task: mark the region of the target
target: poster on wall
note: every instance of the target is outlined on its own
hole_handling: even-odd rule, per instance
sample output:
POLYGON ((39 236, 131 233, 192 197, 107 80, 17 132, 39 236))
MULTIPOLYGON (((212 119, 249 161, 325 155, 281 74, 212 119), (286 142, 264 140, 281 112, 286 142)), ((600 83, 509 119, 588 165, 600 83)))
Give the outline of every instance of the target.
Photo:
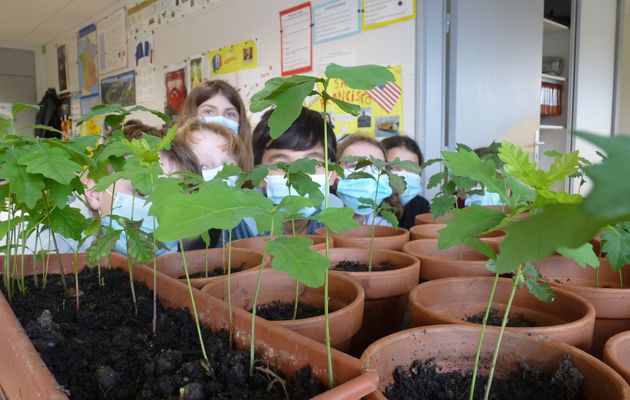
POLYGON ((103 74, 128 67, 127 46, 126 19, 126 8, 121 8, 102 20, 97 25, 99 61, 99 72, 103 74))
POLYGON ((129 71, 127 72, 101 79, 101 100, 102 104, 119 104, 123 106, 130 106, 136 104, 136 92, 135 71, 129 71))
POLYGON ((362 0, 362 30, 372 29, 415 18, 416 14, 416 0, 362 0))
MULTIPOLYGON (((83 136, 88 135, 102 135, 103 131, 104 123, 104 115, 99 115, 101 116, 96 116, 87 121, 83 123, 79 126, 79 135, 83 136)), ((89 112, 94 105, 100 104, 100 96, 97 94, 93 94, 95 95, 82 96, 80 100, 81 115, 84 116, 89 112)))
MULTIPOLYGON (((345 112, 334 104, 327 107, 327 112, 336 134, 341 135, 357 133, 374 137, 383 137, 396 136, 403 132, 402 75, 401 66, 388 67, 395 77, 396 80, 366 91, 349 88, 344 82, 336 79, 331 80, 328 89, 332 96, 350 103, 357 104, 362 108, 359 116, 354 116, 345 112)), ((308 106, 313 110, 323 112, 323 107, 320 98, 308 106)))
POLYGON ((79 80, 80 92, 82 96, 97 94, 99 89, 98 73, 97 58, 98 50, 96 28, 96 24, 92 24, 85 27, 78 32, 78 58, 79 80))
POLYGON ((150 17, 154 14, 155 4, 157 0, 144 0, 131 7, 127 11, 127 21, 128 35, 135 36, 146 33, 148 29, 148 22, 150 17))
POLYGON ((313 7, 313 29, 314 43, 317 44, 355 34, 360 32, 360 19, 361 0, 333 0, 317 6, 313 7))
POLYGON ((67 59, 66 44, 62 44, 57 46, 57 57, 58 77, 59 91, 60 93, 68 91, 68 82, 67 63, 67 59))
POLYGON ((181 112, 187 95, 186 64, 178 64, 165 67, 165 73, 164 75, 166 91, 166 98, 165 113, 173 118, 181 112))
POLYGON ((62 140, 70 140, 72 137, 72 128, 73 122, 71 112, 72 96, 70 92, 68 92, 58 95, 59 101, 60 132, 62 130, 62 140))
POLYGON ((279 12, 280 13, 281 43, 281 76, 287 76, 310 71, 312 68, 312 35, 311 2, 307 2, 279 12))
POLYGON ((257 92, 263 89, 267 80, 278 76, 278 71, 270 65, 253 69, 238 71, 235 75, 235 81, 234 86, 239 93, 244 103, 250 122, 253 126, 259 122, 263 112, 255 113, 250 113, 249 109, 251 97, 257 92))
POLYGON ((155 58, 153 34, 137 37, 134 41, 136 72, 136 103, 143 103, 154 99, 156 90, 155 58))
POLYGON ((240 70, 258 68, 258 51, 257 40, 251 39, 245 41, 228 45, 218 49, 208 51, 208 60, 210 64, 210 75, 215 76, 232 73, 240 70))
POLYGON ((208 59, 207 54, 202 54, 197 56, 189 58, 187 64, 188 87, 191 91, 196 85, 208 79, 208 74, 207 61, 208 59))

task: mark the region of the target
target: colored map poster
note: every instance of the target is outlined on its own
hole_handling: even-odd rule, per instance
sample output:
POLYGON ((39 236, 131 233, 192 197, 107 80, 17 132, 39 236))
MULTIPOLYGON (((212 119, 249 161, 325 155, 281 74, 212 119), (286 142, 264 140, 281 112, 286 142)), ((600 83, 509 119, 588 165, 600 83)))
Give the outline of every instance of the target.
MULTIPOLYGON (((82 123, 79 127, 79 136, 92 135, 101 135, 103 131, 104 123, 104 115, 100 115, 94 117, 89 120, 82 123)), ((89 112, 94 105, 100 104, 99 95, 95 94, 96 95, 85 96, 81 97, 80 101, 81 115, 84 116, 89 112)))
POLYGON ((81 95, 86 95, 97 94, 99 90, 98 63, 97 55, 98 51, 96 25, 92 24, 82 29, 78 32, 78 59, 79 79, 80 91, 81 95))
MULTIPOLYGON (((343 111, 336 104, 329 104, 327 108, 328 117, 337 135, 354 134, 360 134, 375 137, 381 137, 396 136, 403 132, 402 75, 401 66, 388 67, 395 77, 394 81, 367 91, 352 89, 340 80, 332 79, 327 89, 335 98, 354 104, 358 104, 361 108, 360 116, 354 116, 343 111)), ((312 104, 306 104, 309 108, 320 112, 324 111, 321 99, 317 98, 312 104)))
POLYGON ((247 40, 245 41, 233 44, 214 50, 208 51, 208 58, 210 65, 210 72, 211 76, 215 76, 258 67, 258 61, 257 42, 254 40, 247 40))

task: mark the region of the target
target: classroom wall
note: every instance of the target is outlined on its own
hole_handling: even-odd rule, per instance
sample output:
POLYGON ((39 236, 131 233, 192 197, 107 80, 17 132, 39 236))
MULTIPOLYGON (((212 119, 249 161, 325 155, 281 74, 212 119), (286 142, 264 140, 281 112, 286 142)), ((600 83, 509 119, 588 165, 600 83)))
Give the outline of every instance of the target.
MULTIPOLYGON (((31 50, 8 48, 0 47, 0 85, 0 103, 9 103, 20 102, 32 104, 37 104, 36 91, 35 52, 31 50)), ((31 110, 24 110, 18 117, 16 124, 18 128, 34 124, 35 118, 35 112, 31 110)), ((19 133, 33 136, 33 130, 19 130, 19 133)))
POLYGON ((626 135, 630 135, 630 1, 626 1, 623 19, 623 26, 621 54, 620 71, 618 76, 620 79, 619 88, 618 109, 617 111, 618 125, 615 133, 626 135))
MULTIPOLYGON (((188 15, 155 30, 154 39, 156 62, 155 76, 158 82, 156 99, 142 105, 160 110, 164 109, 165 92, 162 66, 179 62, 205 51, 248 39, 258 38, 259 66, 271 65, 278 75, 280 70, 280 40, 279 11, 301 3, 304 1, 270 0, 261 1, 243 0, 219 0, 215 5, 193 15, 188 15)), ((356 53, 356 64, 401 65, 403 74, 403 97, 405 133, 421 139, 414 131, 415 121, 415 39, 416 25, 414 19, 402 22, 313 46, 314 66, 319 57, 331 51, 340 50, 356 53)), ((134 1, 121 1, 114 6, 69 29, 61 36, 53 39, 46 44, 49 49, 46 55, 38 54, 38 81, 37 92, 42 93, 49 86, 57 86, 55 49, 57 44, 67 42, 69 83, 71 92, 78 87, 76 32, 88 24, 97 22, 122 6, 134 6, 134 1)), ((134 45, 129 41, 130 64, 133 64, 134 45)), ((143 116, 144 120, 154 124, 160 123, 150 116, 143 116)), ((314 6, 327 2, 322 0, 310 2, 314 6)), ((125 70, 120 70, 110 75, 115 75, 125 70)))

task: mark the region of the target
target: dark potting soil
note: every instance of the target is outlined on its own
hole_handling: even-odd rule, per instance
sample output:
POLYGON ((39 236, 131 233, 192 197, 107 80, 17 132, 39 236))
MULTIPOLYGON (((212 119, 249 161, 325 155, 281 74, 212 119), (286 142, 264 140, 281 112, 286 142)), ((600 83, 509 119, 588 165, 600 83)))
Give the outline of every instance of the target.
MULTIPOLYGON (((311 376, 310 368, 306 367, 288 379, 269 371, 263 362, 257 362, 256 375, 249 377, 249 351, 230 350, 228 343, 228 333, 224 331, 213 333, 207 329, 202 330, 209 363, 208 367, 203 365, 196 328, 190 314, 184 310, 167 309, 158 305, 157 336, 151 333, 153 308, 152 293, 144 284, 135 284, 138 309, 138 317, 134 316, 128 277, 119 270, 103 270, 105 286, 99 288, 96 272, 86 269, 80 276, 80 287, 84 294, 80 298, 80 309, 77 313, 74 298, 64 298, 59 276, 49 276, 46 290, 34 287, 30 281, 27 296, 16 295, 10 304, 34 345, 62 388, 72 400, 95 399, 133 399, 137 400, 160 399, 176 400, 217 399, 285 399, 285 389, 291 399, 307 399, 326 389, 311 376)), ((67 284, 74 284, 71 277, 67 284)))
MULTIPOLYGON (((550 373, 546 373, 536 368, 522 363, 519 370, 514 372, 506 379, 493 379, 490 395, 490 399, 527 400, 535 399, 540 400, 571 400, 581 398, 581 390, 585 379, 581 372, 574 366, 568 358, 564 358, 556 370, 550 373)), ((436 366, 435 359, 424 362, 415 359, 408 371, 402 367, 397 367, 394 372, 394 383, 386 387, 385 395, 388 399, 395 400, 436 399, 467 399, 471 381, 471 374, 463 375, 459 372, 440 372, 436 366)), ((487 377, 479 376, 476 382, 474 399, 482 399, 487 377)))
MULTIPOLYGON (((264 304, 257 307, 257 315, 265 319, 272 321, 290 320, 293 319, 294 307, 294 303, 285 303, 277 300, 264 304)), ((296 319, 301 319, 320 316, 320 315, 324 315, 324 311, 323 307, 317 307, 300 302, 298 304, 298 309, 296 319)))
MULTIPOLYGON (((194 274, 190 274, 190 278, 193 279, 200 278, 213 277, 227 275, 227 270, 225 270, 220 266, 214 266, 216 267, 209 268, 207 276, 206 275, 205 270, 194 274)), ((242 264, 238 267, 231 267, 231 273, 241 272, 244 268, 244 264, 242 264)), ((186 275, 182 275, 177 278, 180 279, 186 279, 186 275)))
MULTIPOLYGON (((352 272, 368 272, 368 264, 345 260, 340 262, 335 266, 334 265, 334 270, 352 272)), ((395 265, 385 262, 378 265, 372 265, 372 271, 385 271, 395 269, 395 265)))
MULTIPOLYGON (((514 314, 509 316, 507 325, 505 326, 512 327, 534 327, 538 326, 538 324, 528 319, 522 314, 514 314)), ((487 324, 493 326, 501 326, 502 321, 504 313, 499 311, 495 309, 491 309, 488 318, 487 324)), ((482 324, 485 311, 474 315, 467 316, 464 320, 471 323, 482 324)))

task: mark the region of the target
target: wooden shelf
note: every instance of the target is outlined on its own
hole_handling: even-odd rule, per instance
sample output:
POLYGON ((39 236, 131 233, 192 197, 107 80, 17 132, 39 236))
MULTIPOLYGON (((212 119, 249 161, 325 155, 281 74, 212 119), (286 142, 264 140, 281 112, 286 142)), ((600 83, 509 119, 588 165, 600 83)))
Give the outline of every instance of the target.
POLYGON ((567 26, 545 18, 544 21, 544 33, 549 33, 564 32, 570 30, 567 26))
POLYGON ((542 79, 543 81, 547 81, 555 83, 560 82, 564 82, 568 79, 566 77, 548 74, 543 73, 542 75, 542 79))
POLYGON ((565 126, 559 125, 540 125, 540 129, 549 130, 565 130, 566 128, 565 126))

